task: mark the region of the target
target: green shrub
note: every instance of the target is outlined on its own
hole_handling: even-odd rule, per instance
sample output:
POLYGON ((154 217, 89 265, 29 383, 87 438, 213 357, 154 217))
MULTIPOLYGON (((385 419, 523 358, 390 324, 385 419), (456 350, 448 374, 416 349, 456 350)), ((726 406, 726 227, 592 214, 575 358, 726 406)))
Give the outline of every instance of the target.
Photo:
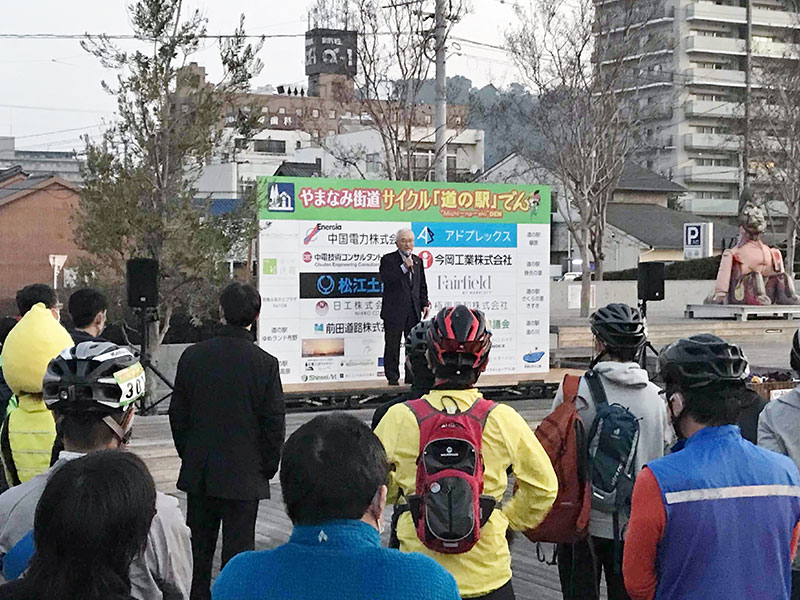
MULTIPOLYGON (((667 265, 665 269, 665 278, 668 280, 712 280, 716 278, 720 263, 721 256, 710 257, 680 262, 674 262, 667 265)), ((637 268, 604 273, 604 279, 610 281, 619 280, 626 281, 638 279, 638 269, 637 268)))

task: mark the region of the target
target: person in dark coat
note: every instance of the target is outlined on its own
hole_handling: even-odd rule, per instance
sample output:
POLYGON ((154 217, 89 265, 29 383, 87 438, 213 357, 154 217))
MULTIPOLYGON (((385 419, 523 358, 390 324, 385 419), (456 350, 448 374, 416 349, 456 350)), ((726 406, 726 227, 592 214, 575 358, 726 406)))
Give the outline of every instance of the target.
POLYGON ((399 358, 401 337, 409 335, 410 331, 422 318, 426 318, 430 308, 424 267, 420 258, 413 254, 414 244, 414 233, 408 228, 399 230, 395 237, 398 250, 383 256, 380 262, 380 274, 383 284, 383 296, 380 316, 384 322, 385 347, 384 352, 384 369, 389 385, 399 385, 399 358))
POLYGON ((195 344, 185 351, 179 360, 169 414, 173 438, 181 463, 177 487, 187 493, 187 522, 192 534, 193 568, 191 599, 209 599, 212 565, 220 523, 223 527, 222 567, 237 553, 254 549, 255 525, 259 501, 270 497, 269 480, 277 473, 285 432, 285 410, 278 360, 254 344, 251 329, 260 311, 261 297, 252 286, 236 282, 227 286, 220 295, 220 304, 225 323, 214 338, 195 344))
POLYGON ((429 392, 434 386, 435 378, 429 366, 426 354, 427 346, 426 334, 431 321, 422 321, 413 327, 406 341, 406 370, 411 372, 413 376, 413 383, 407 391, 386 402, 377 408, 373 414, 371 426, 373 432, 381 419, 391 407, 397 404, 420 398, 429 392))
POLYGON ((82 288, 72 293, 68 301, 68 310, 73 326, 70 334, 76 344, 88 341, 106 341, 100 337, 106 326, 108 303, 106 297, 96 289, 90 288, 82 288))

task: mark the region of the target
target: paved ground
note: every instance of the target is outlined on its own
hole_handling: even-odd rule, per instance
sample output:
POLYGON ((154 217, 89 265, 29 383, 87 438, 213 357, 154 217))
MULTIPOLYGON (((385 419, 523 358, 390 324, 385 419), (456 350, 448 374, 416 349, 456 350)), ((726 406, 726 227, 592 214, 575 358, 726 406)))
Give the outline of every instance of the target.
MULTIPOLYGON (((178 497, 185 512, 185 496, 175 488, 179 462, 172 445, 167 418, 163 416, 137 417, 131 448, 147 462, 160 490, 178 497)), ((556 567, 541 563, 536 557, 536 546, 522 536, 517 536, 512 546, 513 581, 517 597, 521 600, 559 600, 561 596, 556 567)), ((288 540, 291 530, 291 524, 284 511, 280 496, 280 487, 276 477, 271 483, 272 499, 261 502, 256 530, 256 543, 258 549, 272 548, 288 540)), ((511 404, 533 425, 537 424, 549 411, 549 401, 519 401, 511 404)), ((315 416, 315 413, 294 413, 287 416, 287 435, 315 416)), ((347 411, 369 423, 372 413, 371 409, 347 411)), ((219 570, 219 546, 214 572, 219 570)), ((552 545, 544 549, 549 557, 552 553, 552 545)), ((391 511, 387 511, 387 532, 388 536, 388 518, 391 511)))

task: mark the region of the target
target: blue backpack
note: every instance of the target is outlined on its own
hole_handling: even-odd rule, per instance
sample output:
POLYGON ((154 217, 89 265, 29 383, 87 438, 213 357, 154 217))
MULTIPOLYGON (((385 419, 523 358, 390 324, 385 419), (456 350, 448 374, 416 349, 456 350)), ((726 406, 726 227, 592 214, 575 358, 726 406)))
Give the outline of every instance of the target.
POLYGON ((619 514, 630 515, 632 493, 636 475, 635 468, 635 460, 640 432, 638 419, 625 407, 617 403, 609 404, 603 385, 598 375, 590 369, 584 376, 590 390, 596 409, 596 415, 588 436, 588 446, 591 486, 592 508, 598 511, 613 515, 614 531, 614 538, 618 543, 622 539, 619 524, 619 514))

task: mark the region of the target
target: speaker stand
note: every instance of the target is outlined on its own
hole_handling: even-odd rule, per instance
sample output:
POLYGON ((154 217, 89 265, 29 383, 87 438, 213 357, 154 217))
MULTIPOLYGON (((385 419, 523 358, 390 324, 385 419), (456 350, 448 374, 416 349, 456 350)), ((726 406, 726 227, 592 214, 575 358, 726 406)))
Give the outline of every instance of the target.
POLYGON ((158 321, 158 309, 155 307, 146 307, 144 308, 133 308, 134 312, 139 318, 141 330, 140 363, 145 370, 149 370, 168 386, 170 390, 166 395, 148 405, 145 396, 139 401, 139 413, 145 415, 152 411, 162 402, 171 396, 175 387, 167 378, 152 362, 149 352, 149 324, 158 321))

